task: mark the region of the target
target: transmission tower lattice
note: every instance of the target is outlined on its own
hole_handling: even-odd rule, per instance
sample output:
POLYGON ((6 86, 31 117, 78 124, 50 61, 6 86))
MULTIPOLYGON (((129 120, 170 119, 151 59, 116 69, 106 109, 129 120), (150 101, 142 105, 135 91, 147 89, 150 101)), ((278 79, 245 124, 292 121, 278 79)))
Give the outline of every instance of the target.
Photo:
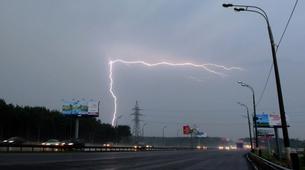
POLYGON ((130 115, 134 116, 133 120, 134 122, 133 133, 135 137, 135 143, 137 143, 139 139, 140 133, 140 116, 144 115, 140 113, 140 110, 143 110, 139 108, 138 101, 136 101, 136 104, 135 107, 131 110, 135 111, 130 115))

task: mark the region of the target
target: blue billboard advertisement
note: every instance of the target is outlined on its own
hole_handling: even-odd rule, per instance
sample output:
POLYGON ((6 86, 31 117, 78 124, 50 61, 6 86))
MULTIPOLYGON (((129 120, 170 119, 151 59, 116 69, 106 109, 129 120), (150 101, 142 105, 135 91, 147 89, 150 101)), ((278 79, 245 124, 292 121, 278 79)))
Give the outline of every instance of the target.
POLYGON ((83 116, 98 117, 99 115, 99 102, 97 101, 89 100, 91 101, 83 100, 78 100, 76 101, 64 101, 64 102, 62 106, 62 112, 64 115, 71 116, 79 116, 79 117, 83 116))
POLYGON ((269 121, 269 114, 268 114, 262 113, 264 114, 257 114, 257 127, 269 127, 270 126, 269 121))

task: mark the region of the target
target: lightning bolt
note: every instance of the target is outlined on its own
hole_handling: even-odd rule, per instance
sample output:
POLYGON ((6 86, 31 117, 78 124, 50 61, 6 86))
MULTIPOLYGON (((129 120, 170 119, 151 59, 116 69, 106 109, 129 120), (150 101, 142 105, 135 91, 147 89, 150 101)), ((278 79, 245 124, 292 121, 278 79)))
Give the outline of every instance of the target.
POLYGON ((226 66, 209 63, 203 64, 196 64, 187 62, 185 63, 178 63, 164 62, 164 61, 156 63, 148 63, 144 61, 128 61, 120 59, 115 59, 117 60, 110 60, 109 63, 109 81, 110 79, 109 91, 113 99, 114 107, 112 123, 112 125, 113 127, 116 119, 117 109, 117 97, 114 92, 113 89, 113 68, 114 64, 119 63, 128 64, 126 65, 133 64, 139 64, 144 65, 150 67, 154 67, 163 65, 172 66, 186 66, 198 68, 203 69, 209 72, 220 76, 224 76, 224 74, 209 68, 210 67, 212 67, 228 71, 233 70, 243 70, 239 67, 226 67, 226 66))

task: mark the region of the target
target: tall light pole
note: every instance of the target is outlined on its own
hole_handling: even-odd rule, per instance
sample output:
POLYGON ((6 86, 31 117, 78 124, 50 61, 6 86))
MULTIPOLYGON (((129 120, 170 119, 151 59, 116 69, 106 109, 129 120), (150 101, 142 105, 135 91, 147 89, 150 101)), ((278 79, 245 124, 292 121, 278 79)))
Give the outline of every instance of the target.
POLYGON ((249 131, 250 143, 251 147, 251 151, 253 151, 252 136, 251 128, 251 124, 250 119, 248 106, 242 103, 238 102, 236 103, 239 104, 241 106, 246 108, 247 113, 248 125, 249 131))
POLYGON ((257 124, 256 106, 255 99, 255 92, 253 87, 248 84, 245 83, 241 81, 238 81, 238 85, 239 83, 242 87, 246 87, 250 89, 252 93, 253 107, 253 112, 254 114, 253 119, 255 131, 255 148, 258 148, 259 147, 258 140, 257 124))
POLYGON ((244 11, 256 13, 262 16, 265 20, 267 24, 267 26, 270 42, 272 53, 272 54, 274 69, 276 83, 278 98, 279 107, 281 119, 281 123, 283 136, 285 149, 286 151, 287 157, 290 161, 290 145, 288 131, 286 118, 284 104, 281 87, 281 84, 280 79, 276 53, 274 40, 271 28, 268 17, 265 11, 262 9, 256 6, 240 5, 227 4, 223 4, 223 7, 235 7, 234 10, 238 12, 244 11))
POLYGON ((165 145, 164 138, 164 132, 166 127, 167 129, 167 126, 163 126, 162 131, 162 139, 163 147, 165 145))
POLYGON ((142 137, 144 137, 144 128, 147 124, 148 123, 144 123, 142 126, 142 137))

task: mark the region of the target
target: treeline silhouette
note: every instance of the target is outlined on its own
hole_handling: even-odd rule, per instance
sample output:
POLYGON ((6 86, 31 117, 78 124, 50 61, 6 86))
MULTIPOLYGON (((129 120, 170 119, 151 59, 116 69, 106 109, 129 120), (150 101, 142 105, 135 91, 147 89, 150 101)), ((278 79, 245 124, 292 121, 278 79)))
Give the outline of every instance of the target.
MULTIPOLYGON (((7 104, 3 99, 0 99, 0 139, 6 139, 10 137, 17 136, 24 138, 29 141, 39 142, 54 138, 56 139, 63 140, 70 139, 74 137, 75 122, 75 118, 65 116, 58 111, 54 110, 50 110, 44 107, 40 107, 20 106, 11 104, 7 104)), ((103 124, 95 118, 79 118, 79 138, 91 143, 118 142, 123 138, 131 136, 130 127, 128 126, 121 126, 113 127, 109 124, 103 124)))

